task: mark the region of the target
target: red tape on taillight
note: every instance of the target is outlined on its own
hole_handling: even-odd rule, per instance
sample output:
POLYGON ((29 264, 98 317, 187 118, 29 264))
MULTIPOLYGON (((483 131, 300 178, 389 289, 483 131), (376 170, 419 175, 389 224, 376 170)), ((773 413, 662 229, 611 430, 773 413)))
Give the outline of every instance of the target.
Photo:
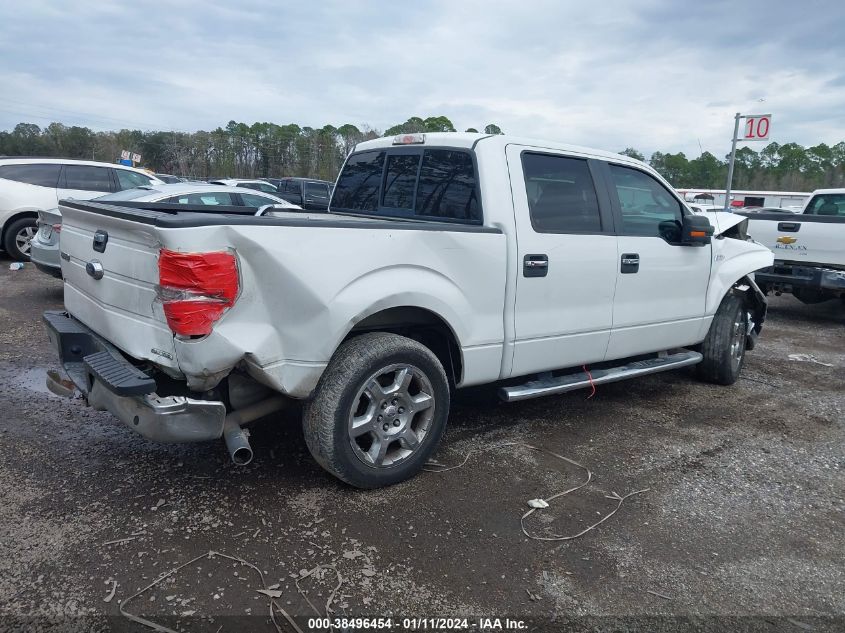
POLYGON ((159 294, 170 329, 177 334, 187 336, 200 336, 209 334, 214 324, 235 301, 239 288, 239 277, 234 253, 225 251, 202 253, 182 253, 162 248, 159 258, 159 294))

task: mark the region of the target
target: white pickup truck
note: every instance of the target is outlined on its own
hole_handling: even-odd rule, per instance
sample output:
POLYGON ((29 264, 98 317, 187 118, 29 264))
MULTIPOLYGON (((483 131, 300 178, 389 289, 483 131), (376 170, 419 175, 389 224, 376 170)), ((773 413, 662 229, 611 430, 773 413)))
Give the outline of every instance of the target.
POLYGON ((775 257, 773 266, 758 272, 756 278, 763 292, 790 293, 804 303, 816 303, 840 297, 845 299, 845 189, 822 189, 814 192, 799 215, 776 213, 741 213, 749 218, 748 232, 755 239, 771 249, 775 257))
POLYGON ((303 401, 303 433, 314 458, 331 473, 354 486, 369 488, 397 483, 419 471, 437 446, 446 425, 452 389, 495 382, 504 401, 542 396, 695 364, 703 380, 733 384, 766 316, 766 301, 751 273, 772 264, 772 252, 745 236, 746 219, 730 214, 693 215, 670 186, 647 165, 620 155, 560 144, 492 135, 450 133, 384 138, 359 144, 341 169, 328 214, 226 210, 172 205, 62 201, 61 252, 66 312, 46 312, 48 331, 68 374, 94 407, 109 410, 132 429, 153 440, 180 442, 224 438, 235 463, 249 463, 253 454, 243 426, 296 400, 303 401))

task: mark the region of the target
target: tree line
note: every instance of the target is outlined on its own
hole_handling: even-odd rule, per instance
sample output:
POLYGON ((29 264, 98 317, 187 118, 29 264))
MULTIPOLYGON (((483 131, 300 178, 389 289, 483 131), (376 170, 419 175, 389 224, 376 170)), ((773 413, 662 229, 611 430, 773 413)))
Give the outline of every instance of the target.
MULTIPOLYGON (((383 136, 419 132, 456 132, 454 124, 445 116, 412 117, 383 131, 366 126, 347 124, 317 128, 261 122, 249 124, 232 121, 211 131, 177 132, 132 130, 94 131, 87 127, 69 126, 56 122, 43 127, 30 123, 19 123, 10 131, 0 131, 0 155, 65 157, 114 162, 123 150, 141 154, 143 166, 155 171, 200 179, 223 177, 248 178, 298 176, 334 180, 346 156, 358 142, 383 136)), ((758 152, 746 146, 737 150, 733 185, 735 189, 809 191, 818 187, 845 187, 845 141, 832 146, 822 143, 806 148, 796 143, 779 144, 772 141, 758 152)), ((726 179, 728 157, 719 158, 707 151, 696 158, 687 158, 684 153, 667 153, 656 151, 646 161, 677 188, 724 188, 726 179)), ((466 131, 502 134, 500 126, 489 124, 482 128, 470 128, 466 131)), ((645 161, 645 155, 629 146, 620 153, 645 161)))
MULTIPOLYGON (((773 141, 758 151, 746 146, 737 148, 732 187, 737 190, 806 191, 828 187, 845 187, 845 142, 840 142, 832 146, 822 143, 806 148, 796 143, 779 144, 773 141)), ((647 162, 674 186, 680 188, 725 189, 727 178, 729 155, 721 159, 706 151, 696 158, 687 158, 684 153, 665 153, 656 151, 647 162)), ((630 147, 619 153, 645 161, 643 154, 630 147)))
MULTIPOLYGON (((10 131, 0 131, 0 156, 49 156, 115 162, 123 149, 141 155, 143 166, 156 172, 201 179, 225 177, 248 178, 295 176, 334 180, 345 158, 357 143, 385 135, 419 132, 456 132, 455 127, 446 116, 424 118, 413 117, 382 132, 367 126, 360 128, 351 124, 316 128, 260 122, 250 125, 233 121, 212 131, 176 132, 129 130, 95 132, 88 127, 70 126, 55 122, 43 128, 31 123, 20 123, 10 131)), ((498 126, 491 124, 482 129, 490 133, 502 133, 498 126)))

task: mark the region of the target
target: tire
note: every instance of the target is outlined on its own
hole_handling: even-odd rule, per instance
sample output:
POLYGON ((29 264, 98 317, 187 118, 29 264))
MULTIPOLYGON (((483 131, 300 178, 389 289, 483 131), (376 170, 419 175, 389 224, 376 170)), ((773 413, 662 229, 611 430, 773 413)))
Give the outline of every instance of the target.
POLYGON ((8 225, 4 233, 4 248, 9 255, 14 259, 20 261, 30 261, 29 252, 29 241, 34 238, 37 231, 37 225, 36 218, 29 217, 25 217, 14 221, 8 225))
POLYGON ((305 404, 303 412, 303 431, 308 448, 317 462, 334 476, 355 487, 369 489, 396 484, 418 473, 438 445, 446 426, 450 403, 449 383, 443 367, 432 351, 415 340, 388 333, 367 333, 344 342, 332 358, 317 387, 314 398, 305 404))
POLYGON ((745 356, 746 346, 748 316, 741 296, 731 292, 725 296, 717 311, 701 349, 703 361, 697 365, 697 373, 699 378, 708 382, 723 385, 732 385, 738 380, 745 356))

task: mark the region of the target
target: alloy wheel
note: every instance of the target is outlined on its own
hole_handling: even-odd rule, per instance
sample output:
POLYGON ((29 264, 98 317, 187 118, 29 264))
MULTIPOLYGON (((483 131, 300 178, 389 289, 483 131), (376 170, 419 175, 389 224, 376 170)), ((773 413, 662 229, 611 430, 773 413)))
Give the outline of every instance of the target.
POLYGON ((353 402, 349 416, 348 431, 351 445, 357 457, 366 465, 376 468, 392 467, 406 460, 421 446, 431 427, 435 411, 434 391, 430 380, 418 367, 405 364, 394 364, 383 368, 372 374, 364 383, 353 402))

